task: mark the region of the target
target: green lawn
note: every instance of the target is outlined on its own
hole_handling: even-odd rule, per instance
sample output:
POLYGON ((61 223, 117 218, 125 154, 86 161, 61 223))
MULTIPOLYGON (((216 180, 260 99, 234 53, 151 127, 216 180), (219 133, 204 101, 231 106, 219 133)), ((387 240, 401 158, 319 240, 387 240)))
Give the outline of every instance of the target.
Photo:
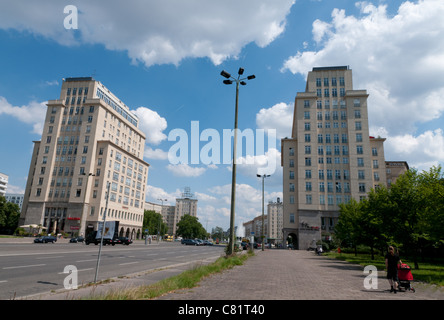
MULTIPOLYGON (((411 272, 415 281, 423 281, 431 284, 435 284, 440 286, 444 286, 444 264, 435 264, 427 262, 419 262, 419 270, 414 269, 414 262, 406 259, 402 259, 402 262, 408 264, 412 268, 411 272)), ((324 254, 325 256, 337 259, 364 266, 370 265, 374 265, 380 271, 385 271, 385 260, 383 256, 375 254, 375 258, 373 261, 370 254, 359 254, 356 256, 351 253, 345 253, 329 252, 324 254)))

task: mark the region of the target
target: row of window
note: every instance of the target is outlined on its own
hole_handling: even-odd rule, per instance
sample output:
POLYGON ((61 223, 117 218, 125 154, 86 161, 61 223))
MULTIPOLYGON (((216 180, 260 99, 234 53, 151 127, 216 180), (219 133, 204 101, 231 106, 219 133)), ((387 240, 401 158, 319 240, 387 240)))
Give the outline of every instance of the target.
MULTIPOLYGON (((323 82, 324 87, 325 86, 330 86, 330 80, 328 77, 324 77, 322 83, 322 78, 316 78, 316 85, 317 87, 321 87, 323 82)), ((336 77, 332 77, 331 80, 331 86, 337 86, 338 84, 337 78, 336 77)), ((339 77, 339 85, 341 86, 345 86, 345 81, 344 77, 339 77)))
MULTIPOLYGON (((362 130, 362 122, 360 121, 355 121, 355 130, 359 131, 362 130)), ((309 122, 304 122, 304 130, 307 131, 311 131, 311 123, 309 122)), ((328 129, 332 128, 331 123, 332 122, 325 122, 325 128, 328 129)), ((318 129, 322 129, 324 127, 322 122, 317 122, 317 127, 318 129)), ((341 128, 347 128, 347 122, 343 121, 345 122, 341 122, 341 128)), ((339 128, 339 122, 333 122, 333 128, 339 128)))
POLYGON ((82 92, 85 95, 89 94, 88 93, 88 87, 81 87, 77 88, 67 88, 67 95, 71 95, 72 92, 72 95, 82 95, 82 92))
MULTIPOLYGON (((342 110, 347 108, 346 101, 342 99, 343 100, 332 99, 330 105, 330 99, 324 101, 320 99, 316 100, 316 108, 319 109, 330 109, 331 106, 334 109, 338 109, 339 106, 342 110)), ((358 108, 361 106, 361 101, 358 97, 353 100, 353 107, 358 108)), ((304 100, 304 108, 310 108, 310 100, 304 100)), ((320 97, 320 91, 318 91, 318 97, 320 97)))

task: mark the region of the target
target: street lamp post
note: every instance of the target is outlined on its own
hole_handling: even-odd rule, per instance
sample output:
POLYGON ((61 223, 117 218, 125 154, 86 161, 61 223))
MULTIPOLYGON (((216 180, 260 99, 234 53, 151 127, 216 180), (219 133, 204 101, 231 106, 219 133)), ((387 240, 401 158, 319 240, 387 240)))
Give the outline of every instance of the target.
POLYGON ((244 72, 244 68, 239 68, 238 73, 237 79, 231 76, 232 75, 224 70, 220 74, 227 79, 223 81, 224 84, 229 85, 233 83, 233 81, 236 82, 236 88, 235 111, 234 134, 233 156, 232 171, 232 184, 231 197, 230 220, 230 237, 229 241, 227 254, 229 255, 234 252, 235 232, 234 234, 235 208, 235 199, 236 177, 236 152, 237 142, 238 120, 238 106, 239 88, 239 84, 246 85, 246 82, 243 80, 250 80, 255 79, 255 75, 251 75, 245 78, 241 78, 244 72))
MULTIPOLYGON (((266 177, 270 177, 270 175, 262 174, 264 175, 257 174, 257 177, 261 177, 262 179, 262 220, 261 235, 262 241, 261 246, 261 250, 264 251, 264 235, 265 237, 264 228, 264 181, 266 177)), ((267 218, 270 219, 270 217, 267 218)))
POLYGON ((162 202, 161 212, 160 214, 161 216, 159 220, 159 225, 157 238, 157 242, 159 242, 160 233, 161 223, 162 218, 163 206, 163 202, 165 201, 169 201, 166 199, 156 199, 162 202))

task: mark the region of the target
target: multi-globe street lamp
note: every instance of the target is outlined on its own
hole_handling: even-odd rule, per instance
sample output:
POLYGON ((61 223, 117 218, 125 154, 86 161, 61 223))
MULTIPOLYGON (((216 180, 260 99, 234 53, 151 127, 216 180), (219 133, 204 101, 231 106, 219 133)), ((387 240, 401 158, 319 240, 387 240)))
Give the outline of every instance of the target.
POLYGON ((227 79, 223 81, 224 84, 229 85, 236 81, 236 88, 235 111, 234 134, 233 154, 232 173, 231 207, 230 212, 230 237, 229 241, 227 254, 230 255, 234 253, 235 231, 234 233, 235 210, 235 199, 236 177, 236 152, 237 142, 238 120, 238 108, 239 88, 239 84, 244 85, 248 84, 243 80, 250 80, 255 79, 255 75, 251 75, 245 78, 241 78, 244 72, 244 68, 239 68, 237 78, 231 76, 231 74, 224 70, 220 74, 227 79))

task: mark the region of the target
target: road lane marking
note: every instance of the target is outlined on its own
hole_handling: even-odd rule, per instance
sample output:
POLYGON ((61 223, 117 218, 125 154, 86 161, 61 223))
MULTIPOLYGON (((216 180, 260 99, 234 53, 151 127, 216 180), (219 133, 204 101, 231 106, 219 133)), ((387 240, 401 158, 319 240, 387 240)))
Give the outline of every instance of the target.
POLYGON ((40 260, 51 259, 58 258, 62 258, 65 256, 53 256, 51 257, 46 257, 36 258, 36 260, 40 260))
POLYGON ((46 264, 37 264, 35 265, 29 265, 21 266, 5 267, 1 268, 5 270, 8 269, 23 268, 33 267, 42 266, 46 266, 46 264))
POLYGON ((139 261, 135 261, 137 262, 130 262, 119 264, 120 266, 124 265, 135 264, 139 263, 139 261))
POLYGON ((86 262, 97 261, 97 259, 91 259, 87 260, 78 260, 75 262, 86 262))

